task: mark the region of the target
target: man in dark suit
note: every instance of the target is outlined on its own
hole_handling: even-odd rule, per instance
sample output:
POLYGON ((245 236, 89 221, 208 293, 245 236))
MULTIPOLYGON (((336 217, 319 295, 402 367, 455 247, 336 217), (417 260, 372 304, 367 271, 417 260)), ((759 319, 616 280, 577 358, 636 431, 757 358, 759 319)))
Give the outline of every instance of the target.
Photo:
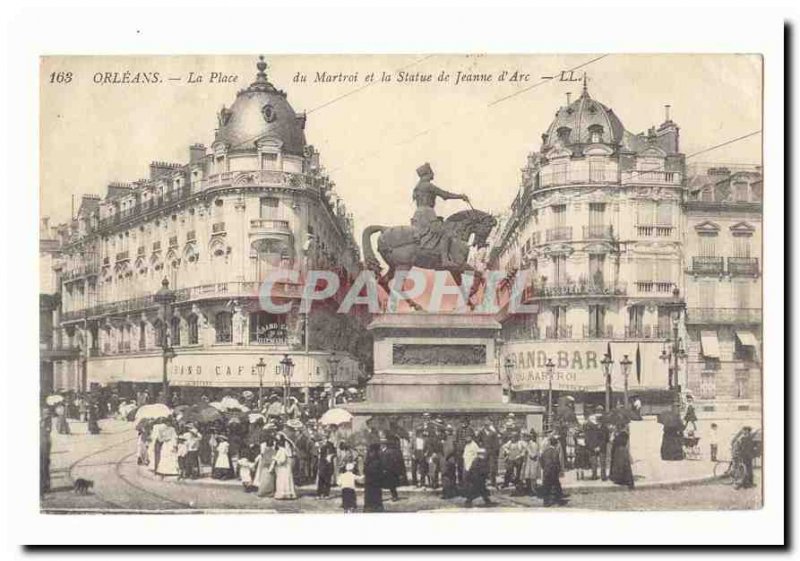
POLYGON ((498 463, 500 447, 500 438, 497 431, 490 421, 486 421, 478 437, 479 444, 486 450, 488 466, 489 466, 489 484, 497 488, 497 483, 498 463))
POLYGON ((565 504, 564 494, 559 479, 562 470, 559 446, 559 441, 557 437, 551 436, 548 444, 540 457, 540 461, 542 468, 542 494, 544 501, 544 506, 560 505, 565 504))
POLYGON ((598 463, 600 468, 600 474, 603 481, 607 479, 606 465, 607 461, 607 447, 609 440, 609 431, 602 421, 603 408, 598 406, 594 415, 590 416, 586 425, 585 431, 586 437, 586 446, 590 454, 593 481, 597 479, 598 463))
POLYGON ((489 475, 489 467, 487 459, 487 451, 481 447, 477 452, 477 456, 467 472, 465 481, 466 507, 472 507, 472 503, 475 498, 481 497, 486 505, 495 504, 491 501, 489 491, 486 485, 486 480, 489 475))

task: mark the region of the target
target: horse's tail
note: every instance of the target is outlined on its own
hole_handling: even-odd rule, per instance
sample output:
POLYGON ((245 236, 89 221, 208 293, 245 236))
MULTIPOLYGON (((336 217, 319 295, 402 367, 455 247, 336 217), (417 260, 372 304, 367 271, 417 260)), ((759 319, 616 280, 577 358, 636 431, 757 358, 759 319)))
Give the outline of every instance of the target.
POLYGON ((386 230, 388 227, 377 225, 376 225, 366 227, 362 234, 362 247, 364 254, 364 263, 367 269, 380 273, 381 265, 372 248, 371 237, 376 233, 380 233, 386 230))

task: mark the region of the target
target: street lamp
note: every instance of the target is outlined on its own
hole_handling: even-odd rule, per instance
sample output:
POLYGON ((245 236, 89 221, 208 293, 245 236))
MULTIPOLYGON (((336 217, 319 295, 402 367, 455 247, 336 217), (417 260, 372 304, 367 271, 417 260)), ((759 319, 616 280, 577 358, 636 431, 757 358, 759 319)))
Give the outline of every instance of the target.
POLYGON ((625 354, 623 359, 620 361, 621 371, 623 376, 624 384, 624 407, 627 409, 629 405, 628 386, 628 382, 632 361, 630 361, 627 354, 625 354))
POLYGON ((163 400, 164 404, 168 404, 168 394, 169 390, 168 375, 168 361, 176 355, 170 345, 169 328, 169 317, 170 307, 176 298, 174 292, 169 289, 169 280, 165 277, 162 281, 162 287, 158 290, 154 296, 154 301, 158 304, 162 306, 162 312, 163 318, 161 338, 160 342, 162 349, 163 360, 162 383, 163 400))
POLYGON ((680 307, 672 314, 672 338, 667 340, 660 356, 661 360, 668 365, 668 389, 675 391, 674 406, 679 414, 680 413, 681 401, 681 386, 679 382, 679 362, 685 360, 688 356, 684 347, 683 341, 679 334, 680 307))
POLYGON ((261 410, 263 403, 263 379, 266 369, 267 365, 262 356, 259 361, 255 366, 259 379, 258 405, 258 409, 261 410))
POLYGON ((509 402, 513 402, 512 395, 513 397, 513 392, 511 378, 511 373, 514 366, 514 361, 509 357, 511 356, 506 356, 504 362, 504 367, 506 375, 508 390, 508 398, 509 402))
POLYGON ((553 363, 552 358, 548 357, 548 359, 545 365, 546 367, 548 379, 548 402, 547 406, 548 422, 548 430, 552 430, 553 424, 553 413, 552 390, 552 384, 554 373, 555 368, 555 364, 553 363))
POLYGON ((613 363, 610 354, 605 354, 603 360, 600 361, 603 368, 605 379, 605 407, 607 412, 609 412, 611 408, 611 395, 612 391, 611 382, 611 370, 613 363))
POLYGON ((284 358, 280 361, 281 371, 284 381, 284 408, 288 407, 288 400, 291 384, 292 372, 295 364, 288 354, 284 354, 284 358))
POLYGON ((329 408, 335 408, 335 385, 336 375, 338 372, 338 366, 341 361, 341 358, 337 356, 335 351, 332 351, 330 357, 328 358, 330 382, 331 387, 329 401, 329 408))

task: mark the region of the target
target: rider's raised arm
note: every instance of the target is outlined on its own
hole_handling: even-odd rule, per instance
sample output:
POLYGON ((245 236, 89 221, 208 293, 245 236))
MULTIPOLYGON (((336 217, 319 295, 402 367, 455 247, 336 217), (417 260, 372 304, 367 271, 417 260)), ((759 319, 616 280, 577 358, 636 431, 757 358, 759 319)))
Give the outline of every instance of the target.
POLYGON ((431 183, 430 185, 431 189, 435 194, 443 199, 449 200, 450 199, 464 199, 465 195, 453 193, 440 188, 431 183))

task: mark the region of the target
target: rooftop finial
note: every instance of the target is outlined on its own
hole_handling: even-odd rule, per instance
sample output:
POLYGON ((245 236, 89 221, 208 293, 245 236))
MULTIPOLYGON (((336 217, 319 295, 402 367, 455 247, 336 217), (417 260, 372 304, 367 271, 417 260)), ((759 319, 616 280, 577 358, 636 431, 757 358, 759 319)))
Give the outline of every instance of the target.
POLYGON ((570 105, 571 101, 571 92, 566 92, 567 105, 570 105))
POLYGON ((260 81, 266 81, 267 76, 265 72, 268 67, 267 63, 266 63, 263 55, 259 55, 259 61, 256 66, 258 70, 257 79, 260 81))

